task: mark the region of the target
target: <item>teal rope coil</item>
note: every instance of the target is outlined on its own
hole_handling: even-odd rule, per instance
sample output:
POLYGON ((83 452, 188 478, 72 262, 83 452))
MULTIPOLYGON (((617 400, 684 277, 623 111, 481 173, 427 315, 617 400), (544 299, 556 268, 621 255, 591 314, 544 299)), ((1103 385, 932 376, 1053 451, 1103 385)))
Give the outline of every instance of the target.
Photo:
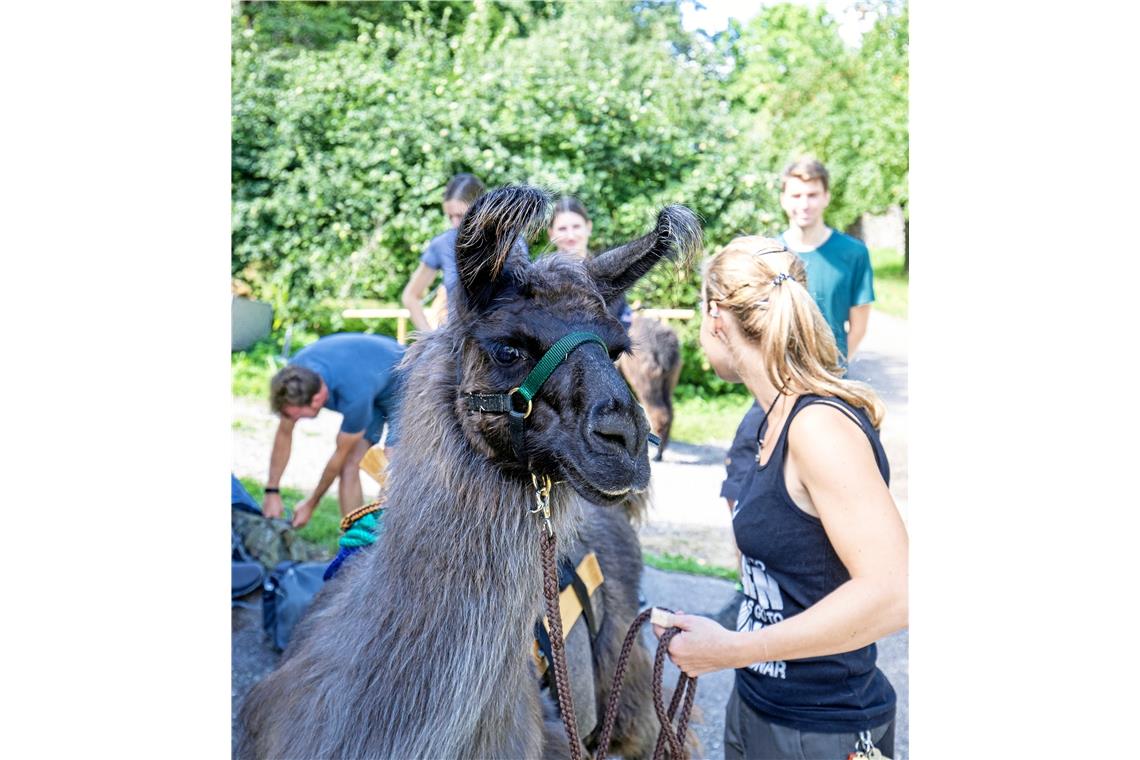
POLYGON ((382 510, 364 515, 355 521, 340 539, 339 544, 340 548, 364 547, 372 545, 383 532, 382 510))

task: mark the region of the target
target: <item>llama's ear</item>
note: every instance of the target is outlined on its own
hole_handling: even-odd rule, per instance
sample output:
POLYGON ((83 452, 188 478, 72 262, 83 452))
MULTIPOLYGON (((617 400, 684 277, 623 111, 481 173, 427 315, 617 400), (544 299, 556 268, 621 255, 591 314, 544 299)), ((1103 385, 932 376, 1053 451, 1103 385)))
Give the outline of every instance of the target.
POLYGON ((696 215, 685 206, 673 205, 666 207, 659 212, 654 231, 631 242, 600 254, 590 260, 588 267, 604 298, 608 301, 623 293, 663 258, 675 258, 686 267, 699 256, 702 244, 702 230, 696 215))
POLYGON ((465 216, 458 232, 456 246, 456 261, 466 308, 472 311, 481 311, 489 304, 504 280, 529 266, 529 257, 524 244, 545 221, 550 197, 541 189, 524 186, 507 186, 491 192, 477 199, 465 216))

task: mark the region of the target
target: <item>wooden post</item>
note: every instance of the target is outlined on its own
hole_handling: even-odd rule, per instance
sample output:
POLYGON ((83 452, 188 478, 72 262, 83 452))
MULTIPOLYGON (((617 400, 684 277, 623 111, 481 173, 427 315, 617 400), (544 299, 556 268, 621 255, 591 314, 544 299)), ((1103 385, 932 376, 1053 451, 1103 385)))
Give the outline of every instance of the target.
POLYGON ((397 318, 397 340, 401 345, 406 344, 407 331, 406 326, 406 318, 402 315, 397 318))

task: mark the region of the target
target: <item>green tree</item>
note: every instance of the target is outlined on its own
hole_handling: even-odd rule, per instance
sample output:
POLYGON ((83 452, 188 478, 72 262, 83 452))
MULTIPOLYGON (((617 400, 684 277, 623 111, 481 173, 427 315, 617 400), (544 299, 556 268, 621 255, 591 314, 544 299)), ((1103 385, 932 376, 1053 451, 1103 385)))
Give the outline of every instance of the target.
MULTIPOLYGON (((361 25, 365 32, 327 48, 283 46, 240 21, 236 23, 233 59, 233 270, 276 306, 280 319, 316 318, 320 301, 333 296, 395 301, 427 240, 445 228, 439 206, 443 185, 455 171, 472 171, 490 186, 527 181, 581 197, 595 217, 595 247, 609 246, 644 231, 660 204, 685 201, 705 217, 710 236, 719 241, 726 228, 746 230, 765 209, 757 201, 733 199, 738 181, 732 174, 738 134, 707 64, 679 53, 670 40, 679 32, 675 9, 667 6, 636 8, 613 2, 589 5, 568 4, 557 18, 537 19, 525 36, 513 16, 504 17, 494 4, 475 4, 457 35, 450 34, 446 10, 435 21, 410 13, 397 25, 361 25)), ((694 280, 668 271, 636 295, 648 304, 692 303, 697 299, 694 280)))
MULTIPOLYGON (((909 170, 909 135, 908 114, 909 92, 909 7, 905 2, 876 5, 878 18, 874 26, 864 37, 859 51, 862 73, 860 80, 860 99, 865 105, 860 114, 862 124, 860 148, 864 157, 874 157, 873 161, 863 160, 848 181, 848 192, 851 197, 862 199, 868 211, 877 212, 897 204, 902 208, 909 228, 908 182, 909 170)), ((904 270, 909 271, 909 247, 907 243, 904 253, 904 270)))
MULTIPOLYGON (((341 42, 354 40, 365 29, 379 25, 398 27, 408 20, 435 26, 447 34, 457 34, 462 31, 465 20, 475 9, 476 4, 468 0, 414 0, 402 2, 367 2, 335 0, 324 2, 269 2, 265 0, 237 2, 236 12, 243 27, 254 31, 269 45, 286 48, 328 49, 341 42)), ((501 27, 510 17, 523 31, 538 19, 558 16, 563 4, 560 0, 501 0, 489 4, 480 2, 492 28, 501 27)))
POLYGON ((812 153, 827 164, 832 175, 832 202, 827 215, 832 225, 843 229, 865 212, 880 213, 894 203, 907 208, 908 144, 907 110, 908 62, 907 3, 863 3, 863 11, 876 14, 878 20, 857 49, 848 49, 840 38, 838 24, 824 9, 785 4, 770 6, 721 43, 736 63, 725 84, 737 115, 752 123, 752 136, 760 149, 760 163, 777 171, 794 155, 812 153))
MULTIPOLYGON (((864 195, 893 185, 850 169, 858 163, 875 164, 851 140, 867 128, 859 114, 872 90, 864 71, 888 78, 906 55, 886 17, 882 42, 849 52, 825 13, 777 5, 716 49, 682 30, 677 2, 597 3, 240 3, 235 7, 232 55, 232 265, 234 275, 251 284, 256 297, 272 302, 279 323, 304 321, 320 333, 344 327, 329 299, 396 301, 426 242, 446 228, 440 205, 443 186, 454 172, 472 171, 489 186, 526 181, 581 198, 594 216, 593 248, 605 248, 644 232, 662 204, 686 203, 702 217, 710 251, 739 234, 774 234, 784 223, 777 201, 777 172, 794 148, 816 151, 836 169, 836 225, 868 209, 844 188, 859 186, 864 195), (724 51, 733 53, 737 66, 726 72, 724 51)), ((629 296, 648 306, 691 306, 699 300, 697 273, 663 266, 636 287, 629 296)), ((686 362, 682 381, 716 392, 728 388, 707 370, 697 348, 696 322, 681 327, 686 362)), ((898 128, 884 132, 876 151, 895 150, 898 128)), ((548 246, 542 237, 531 247, 538 253, 548 246)))

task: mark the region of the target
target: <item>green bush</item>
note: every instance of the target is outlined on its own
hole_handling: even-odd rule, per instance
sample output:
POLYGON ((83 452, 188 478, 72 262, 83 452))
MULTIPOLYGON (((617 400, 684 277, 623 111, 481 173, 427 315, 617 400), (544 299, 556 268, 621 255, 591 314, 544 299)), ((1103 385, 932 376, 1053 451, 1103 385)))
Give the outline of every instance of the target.
MULTIPOLYGON (((662 204, 684 202, 702 217, 710 250, 739 234, 774 233, 784 222, 776 198, 776 175, 793 135, 773 119, 797 117, 805 130, 821 114, 830 136, 843 128, 832 116, 836 107, 862 109, 864 101, 826 88, 850 88, 856 72, 873 69, 887 82, 900 61, 897 23, 864 60, 826 77, 816 65, 804 81, 825 91, 796 114, 795 88, 805 82, 777 66, 755 67, 757 44, 771 45, 770 36, 747 36, 732 50, 741 57, 738 72, 725 72, 723 51, 701 44, 680 27, 677 3, 553 3, 512 1, 496 3, 241 3, 234 17, 232 55, 232 272, 274 307, 275 327, 302 325, 318 334, 370 326, 340 317, 345 301, 396 304, 426 242, 447 227, 440 206, 444 184, 455 173, 469 170, 491 187, 523 181, 580 197, 594 216, 593 248, 609 247, 646 232, 662 204), (780 99, 761 102, 746 96, 761 71, 776 78, 780 99)), ((629 294, 647 306, 692 307, 698 302, 697 271, 660 267, 629 294)), ((682 383, 711 394, 728 388, 702 367, 694 324, 682 327, 686 365, 682 383)), ((788 16, 791 29, 814 36, 813 50, 831 51, 825 20, 788 16)), ((847 194, 838 191, 837 211, 846 216, 856 212, 847 194)), ((895 140, 900 122, 889 108, 892 127, 876 146, 895 140)))

